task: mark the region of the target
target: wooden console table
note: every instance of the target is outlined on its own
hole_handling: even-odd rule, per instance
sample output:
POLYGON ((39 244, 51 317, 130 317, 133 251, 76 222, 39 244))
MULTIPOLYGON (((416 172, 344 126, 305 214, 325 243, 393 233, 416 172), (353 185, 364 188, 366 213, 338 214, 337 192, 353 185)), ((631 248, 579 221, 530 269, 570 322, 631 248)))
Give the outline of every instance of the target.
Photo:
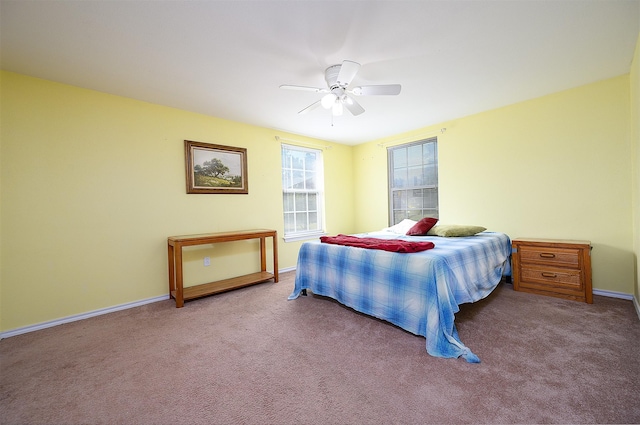
POLYGON ((267 281, 273 278, 274 282, 278 282, 277 230, 256 229, 252 230, 168 237, 169 297, 175 298, 177 308, 183 307, 184 301, 267 281), (254 239, 260 239, 261 271, 241 276, 184 288, 182 248, 186 246, 202 245, 234 241, 254 239), (266 272, 266 237, 271 237, 273 242, 273 259, 274 273, 266 272))

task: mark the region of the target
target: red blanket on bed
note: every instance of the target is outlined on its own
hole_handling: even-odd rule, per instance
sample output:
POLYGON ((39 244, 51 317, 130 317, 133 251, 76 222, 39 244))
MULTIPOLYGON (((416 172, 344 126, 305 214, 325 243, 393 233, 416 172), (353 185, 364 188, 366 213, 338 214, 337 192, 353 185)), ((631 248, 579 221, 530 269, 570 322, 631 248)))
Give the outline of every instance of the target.
POLYGON ((371 249, 376 249, 401 253, 409 253, 418 252, 434 248, 436 246, 431 242, 419 242, 394 239, 389 240, 385 239, 372 238, 351 236, 340 234, 336 236, 324 236, 320 237, 321 243, 326 243, 350 246, 371 249))

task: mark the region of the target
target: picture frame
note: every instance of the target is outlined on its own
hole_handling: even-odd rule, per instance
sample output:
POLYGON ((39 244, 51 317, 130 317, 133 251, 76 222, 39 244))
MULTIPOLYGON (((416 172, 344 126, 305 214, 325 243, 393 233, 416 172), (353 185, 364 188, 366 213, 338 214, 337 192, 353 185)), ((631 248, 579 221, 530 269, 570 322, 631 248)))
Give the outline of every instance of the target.
POLYGON ((185 140, 186 180, 188 194, 248 194, 247 152, 246 148, 219 145, 185 140))

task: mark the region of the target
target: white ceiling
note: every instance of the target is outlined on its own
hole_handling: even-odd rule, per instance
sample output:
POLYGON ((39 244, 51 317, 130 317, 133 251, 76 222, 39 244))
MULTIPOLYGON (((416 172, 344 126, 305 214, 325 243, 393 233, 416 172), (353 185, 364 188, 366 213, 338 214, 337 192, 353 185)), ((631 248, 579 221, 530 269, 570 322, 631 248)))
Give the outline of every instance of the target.
POLYGON ((64 1, 0 0, 1 69, 218 117, 351 145, 419 128, 628 73, 640 27, 640 0, 488 1, 302 1, 189 1, 109 0, 64 1), (357 97, 366 112, 358 117, 346 113, 332 121, 331 112, 320 108, 302 116, 296 113, 320 98, 321 94, 278 89, 281 84, 325 87, 324 68, 347 59, 363 64, 352 85, 401 83, 403 91, 397 96, 357 97))

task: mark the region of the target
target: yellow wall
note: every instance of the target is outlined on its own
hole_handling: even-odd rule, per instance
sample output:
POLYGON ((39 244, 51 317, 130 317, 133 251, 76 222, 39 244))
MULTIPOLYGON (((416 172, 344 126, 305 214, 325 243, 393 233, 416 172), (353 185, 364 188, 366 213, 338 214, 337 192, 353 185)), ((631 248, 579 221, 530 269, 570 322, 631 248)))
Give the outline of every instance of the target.
POLYGON ((538 237, 591 240, 593 247, 592 259, 594 288, 633 294, 634 270, 631 188, 632 160, 629 127, 630 112, 629 79, 626 75, 400 135, 360 145, 354 148, 355 191, 357 195, 356 220, 358 233, 387 226, 386 176, 380 170, 386 170, 386 146, 398 142, 438 135, 439 147, 440 218, 442 223, 476 224, 517 237, 538 237), (447 129, 443 135, 438 130, 443 127, 447 129))
POLYGON ((640 269, 638 262, 638 258, 640 255, 640 172, 639 168, 640 162, 640 34, 636 43, 635 53, 631 68, 630 77, 631 118, 630 123, 632 144, 634 149, 633 184, 633 219, 634 241, 634 249, 636 258, 635 291, 635 298, 637 303, 640 303, 640 276, 638 276, 640 269))
MULTIPOLYGON (((274 228, 282 235, 280 148, 274 135, 332 148, 324 150, 327 224, 329 234, 369 231, 387 226, 386 148, 378 146, 438 135, 441 187, 440 207, 442 222, 480 224, 515 237, 544 237, 592 240, 594 288, 637 294, 632 221, 638 221, 638 201, 633 202, 633 148, 638 148, 638 53, 631 74, 354 147, 320 141, 5 72, 0 73, 0 190, 0 330, 4 331, 167 294, 166 236, 259 227, 274 228), (243 147, 248 149, 249 195, 186 195, 183 139, 243 147)), ((226 258, 222 246, 188 254, 187 275, 192 284, 222 273, 232 274, 254 258, 250 248, 234 246, 234 259, 226 258), (212 267, 204 268, 201 257, 212 256, 212 267)), ((280 268, 294 267, 300 242, 286 243, 280 240, 280 268)))
MULTIPOLYGON (((353 193, 348 182, 352 181, 351 148, 215 118, 10 73, 1 72, 1 211, 1 232, 0 329, 5 331, 105 308, 164 295, 168 293, 166 242, 167 236, 252 228, 273 228, 283 235, 280 144, 274 139, 276 135, 332 148, 323 151, 325 164, 332 171, 326 175, 327 230, 332 233, 353 231, 353 193), (247 148, 249 195, 205 195, 185 194, 184 139, 247 148)), ((218 273, 237 274, 248 262, 259 270, 258 256, 243 246, 233 248, 240 258, 219 260, 215 255, 225 255, 222 247, 215 246, 198 254, 189 254, 186 275, 190 283, 216 279, 218 273), (206 254, 212 256, 212 267, 205 268, 201 261, 206 254)), ((295 267, 300 242, 286 243, 279 239, 280 268, 295 267)))

